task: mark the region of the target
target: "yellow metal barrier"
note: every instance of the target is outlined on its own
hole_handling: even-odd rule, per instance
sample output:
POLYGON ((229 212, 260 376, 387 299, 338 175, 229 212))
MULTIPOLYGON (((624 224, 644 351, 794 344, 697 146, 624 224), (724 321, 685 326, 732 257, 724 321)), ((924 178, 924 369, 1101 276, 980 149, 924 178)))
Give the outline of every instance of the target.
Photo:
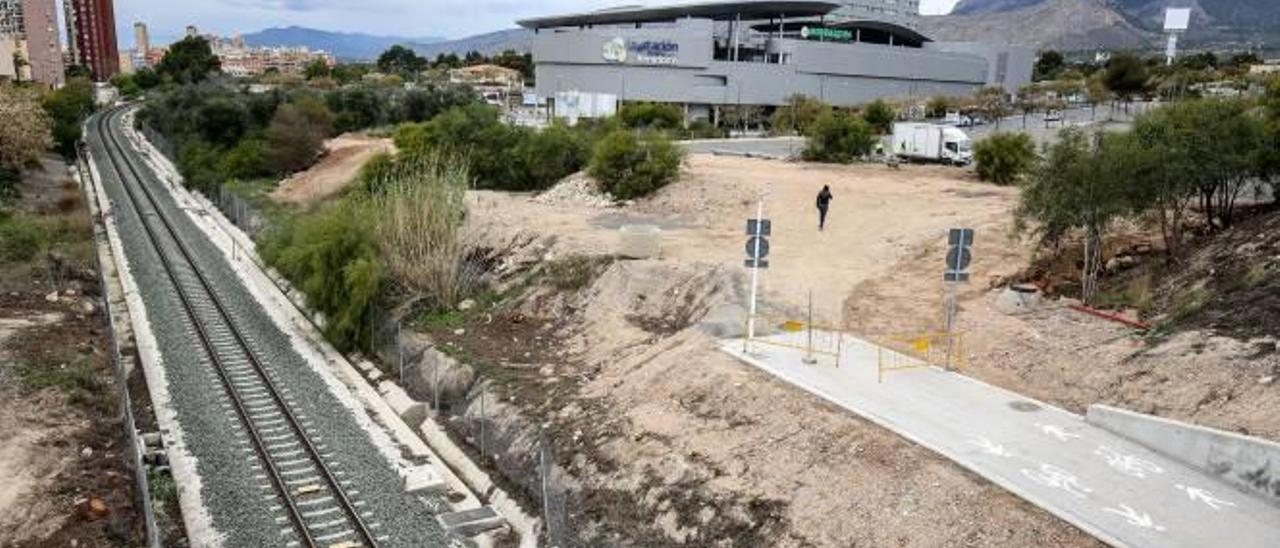
POLYGON ((886 337, 877 342, 878 362, 878 382, 882 382, 886 372, 906 370, 934 366, 958 370, 964 368, 964 340, 963 333, 922 333, 914 335, 886 337))
POLYGON ((755 321, 757 336, 750 338, 744 337, 744 352, 753 343, 798 350, 805 352, 805 362, 812 364, 817 362, 818 355, 833 359, 835 367, 839 368, 843 345, 843 331, 835 327, 806 322, 792 318, 757 315, 755 321), (765 336, 758 333, 770 333, 765 336))

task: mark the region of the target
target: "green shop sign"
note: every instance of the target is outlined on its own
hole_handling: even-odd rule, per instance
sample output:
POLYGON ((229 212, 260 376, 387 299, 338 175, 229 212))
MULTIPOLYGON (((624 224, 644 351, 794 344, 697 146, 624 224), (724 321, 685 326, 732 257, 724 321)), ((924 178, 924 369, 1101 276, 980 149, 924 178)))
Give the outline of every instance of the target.
POLYGON ((849 41, 853 39, 853 32, 848 30, 819 27, 810 27, 806 26, 801 28, 801 37, 807 39, 845 41, 849 41))

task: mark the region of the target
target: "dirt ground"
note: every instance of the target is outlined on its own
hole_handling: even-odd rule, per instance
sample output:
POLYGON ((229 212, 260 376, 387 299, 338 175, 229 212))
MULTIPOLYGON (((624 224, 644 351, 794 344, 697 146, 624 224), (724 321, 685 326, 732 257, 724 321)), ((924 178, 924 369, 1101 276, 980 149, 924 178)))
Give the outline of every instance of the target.
MULTIPOLYGON (((619 545, 820 546, 1094 546, 1096 541, 1046 513, 902 438, 776 381, 714 349, 715 340, 692 325, 715 310, 743 299, 746 285, 742 267, 745 223, 761 190, 769 190, 765 216, 772 220, 771 268, 762 276, 763 298, 778 310, 800 310, 812 289, 818 317, 841 322, 846 297, 868 280, 897 280, 899 263, 923 256, 928 242, 943 242, 948 226, 971 226, 984 235, 1006 227, 1015 192, 969 180, 960 171, 940 167, 826 166, 692 155, 679 182, 640 202, 614 207, 490 192, 471 193, 473 231, 502 242, 530 230, 551 241, 538 258, 556 260, 578 253, 611 254, 617 249, 619 225, 652 224, 663 228, 661 259, 618 262, 573 298, 525 298, 523 313, 556 321, 564 357, 551 363, 559 376, 580 379, 576 398, 556 412, 554 421, 568 439, 560 449, 567 466, 584 483, 582 511, 600 526, 599 536, 619 545), (826 183, 836 195, 827 230, 818 232, 813 196, 826 183)), ((978 256, 988 253, 977 277, 1012 274, 1017 268, 1014 254, 995 256, 1005 241, 979 241, 978 256)), ((941 283, 918 298, 936 301, 941 283)), ((929 275, 940 280, 941 255, 929 275)))
POLYGON ((302 205, 315 202, 339 193, 353 182, 360 169, 368 159, 379 153, 391 152, 395 149, 391 139, 370 137, 362 134, 344 134, 326 141, 324 154, 320 161, 310 168, 285 179, 271 195, 277 202, 291 204, 302 205))
POLYGON ((0 261, 0 402, 0 484, 0 547, 86 546, 90 547, 136 545, 142 532, 134 507, 133 473, 128 469, 104 323, 90 295, 97 292, 88 256, 87 212, 78 199, 78 191, 65 189, 66 171, 58 162, 49 161, 44 172, 28 177, 21 188, 23 197, 15 209, 82 229, 56 249, 65 259, 61 269, 72 275, 53 275, 46 254, 27 261, 0 261))
POLYGON ((762 276, 763 303, 776 312, 797 316, 812 290, 817 319, 869 337, 932 331, 941 325, 944 288, 941 277, 947 228, 968 227, 977 231, 971 282, 960 291, 960 329, 966 333, 966 374, 1077 411, 1099 402, 1269 437, 1280 437, 1280 412, 1280 392, 1269 382, 1280 368, 1263 341, 1238 341, 1191 330, 1160 340, 1145 338, 1124 326, 1068 309, 1065 301, 1051 301, 1028 315, 1002 312, 991 286, 1020 272, 1032 259, 1032 245, 1013 234, 1011 215, 1017 190, 979 183, 963 171, 942 167, 831 166, 692 154, 678 181, 650 198, 616 207, 557 195, 554 201, 496 192, 471 192, 472 232, 502 243, 531 232, 542 242, 531 260, 556 260, 576 254, 612 254, 618 249, 620 225, 649 224, 662 228, 661 259, 618 262, 575 298, 526 298, 523 313, 556 321, 565 355, 553 364, 558 375, 578 378, 577 400, 562 407, 555 420, 571 437, 561 449, 573 474, 585 483, 583 511, 616 539, 665 538, 693 545, 874 546, 1087 546, 1098 542, 1053 517, 926 450, 777 381, 716 351, 713 339, 690 324, 714 316, 721 305, 745 300, 744 225, 761 191, 768 191, 764 215, 774 223, 769 268, 762 276), (817 231, 814 195, 829 184, 835 197, 827 230, 817 231))

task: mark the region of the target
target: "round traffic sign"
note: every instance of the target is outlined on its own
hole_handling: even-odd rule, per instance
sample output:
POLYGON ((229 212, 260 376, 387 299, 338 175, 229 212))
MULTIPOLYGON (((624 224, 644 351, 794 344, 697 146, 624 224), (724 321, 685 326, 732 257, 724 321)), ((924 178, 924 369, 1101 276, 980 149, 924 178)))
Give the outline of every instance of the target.
POLYGON ((764 237, 755 236, 748 238, 745 248, 747 256, 752 259, 762 259, 768 256, 769 252, 769 244, 768 239, 764 237), (758 255, 757 252, 757 243, 758 245, 758 255))

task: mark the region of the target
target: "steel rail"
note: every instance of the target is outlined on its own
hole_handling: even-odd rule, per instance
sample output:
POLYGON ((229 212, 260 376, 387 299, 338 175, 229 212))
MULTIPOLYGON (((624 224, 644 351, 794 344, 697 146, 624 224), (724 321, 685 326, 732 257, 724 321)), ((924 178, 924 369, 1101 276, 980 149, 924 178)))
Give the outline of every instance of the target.
POLYGON ((255 424, 248 409, 229 376, 222 358, 197 312, 191 295, 180 281, 173 263, 161 244, 155 228, 148 223, 139 197, 128 182, 123 164, 149 205, 155 219, 159 221, 196 278, 222 321, 237 343, 238 351, 245 356, 323 479, 367 548, 376 548, 377 540, 309 437, 236 324, 188 248, 150 190, 146 186, 118 139, 110 130, 110 120, 126 110, 128 106, 116 108, 99 115, 96 121, 106 154, 139 218, 149 241, 156 250, 166 273, 176 290, 180 300, 217 372, 234 407, 267 471, 270 480, 288 508, 289 517, 308 548, 319 548, 318 544, 255 424))

